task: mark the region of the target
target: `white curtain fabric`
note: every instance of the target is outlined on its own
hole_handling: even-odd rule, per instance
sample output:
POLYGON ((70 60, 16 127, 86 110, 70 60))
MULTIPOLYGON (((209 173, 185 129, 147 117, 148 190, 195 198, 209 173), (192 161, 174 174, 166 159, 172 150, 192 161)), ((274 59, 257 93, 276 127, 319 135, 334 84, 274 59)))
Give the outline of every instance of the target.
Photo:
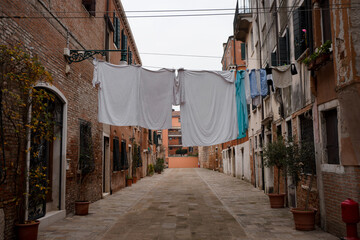
POLYGON ((183 92, 180 108, 181 106, 182 144, 184 147, 193 146, 208 146, 222 143, 236 139, 238 134, 237 115, 234 80, 235 82, 234 72, 224 71, 192 71, 180 69, 178 74, 181 90, 178 92, 183 92))
POLYGON ((175 77, 175 70, 162 69, 158 71, 150 71, 139 66, 119 65, 115 65, 105 62, 100 62, 94 59, 94 68, 93 85, 99 85, 99 95, 98 99, 99 103, 98 116, 100 122, 111 125, 118 126, 139 126, 154 130, 167 129, 171 128, 171 116, 172 108, 171 104, 173 99, 173 89, 175 77))

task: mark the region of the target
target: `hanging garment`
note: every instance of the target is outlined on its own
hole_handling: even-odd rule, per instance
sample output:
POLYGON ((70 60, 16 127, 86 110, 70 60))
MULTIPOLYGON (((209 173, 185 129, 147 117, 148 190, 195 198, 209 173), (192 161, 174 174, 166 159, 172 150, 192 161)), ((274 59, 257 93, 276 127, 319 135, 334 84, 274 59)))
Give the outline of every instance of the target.
POLYGON ((266 70, 264 69, 259 69, 260 75, 260 82, 261 96, 264 97, 268 95, 268 88, 266 74, 266 70))
POLYGON ((267 79, 267 84, 269 89, 271 86, 271 91, 273 92, 275 91, 273 81, 272 72, 272 68, 268 67, 266 67, 265 71, 266 69, 267 79))
POLYGON ((237 70, 236 83, 235 81, 236 91, 236 96, 237 112, 237 116, 239 132, 238 139, 240 139, 246 137, 246 132, 248 128, 248 119, 247 104, 245 94, 245 79, 246 71, 242 70, 238 71, 237 70))
POLYGON ((179 69, 178 74, 181 87, 184 91, 184 98, 182 99, 180 107, 182 135, 182 144, 184 147, 193 146, 210 146, 236 139, 238 135, 238 131, 235 94, 234 73, 227 71, 194 71, 179 69))
POLYGON ((291 65, 291 74, 294 75, 298 74, 296 66, 293 62, 291 65))
POLYGON ((258 96, 260 95, 258 88, 258 83, 257 79, 261 79, 259 78, 261 77, 257 78, 256 74, 256 70, 254 69, 252 69, 249 74, 250 90, 250 94, 252 99, 253 99, 258 96))
POLYGON ((292 79, 290 65, 286 65, 284 66, 274 67, 272 73, 274 84, 275 87, 278 88, 285 88, 291 85, 292 79))
POLYGON ((173 90, 174 83, 175 77, 175 71, 167 69, 161 69, 157 71, 153 71, 142 68, 140 68, 140 75, 139 98, 140 102, 139 107, 139 112, 140 116, 138 125, 153 130, 168 129, 172 127, 172 118, 171 114, 172 110, 173 90))
POLYGON ((157 71, 152 71, 144 69, 139 66, 120 65, 116 65, 105 62, 99 62, 94 59, 94 68, 93 85, 99 85, 98 110, 98 114, 99 122, 116 126, 140 126, 146 128, 155 130, 172 128, 171 107, 174 81, 175 77, 174 71, 164 69, 157 71))
POLYGON ((247 104, 251 104, 250 86, 249 77, 249 72, 247 69, 245 72, 245 80, 244 78, 245 86, 245 92, 246 100, 247 104))

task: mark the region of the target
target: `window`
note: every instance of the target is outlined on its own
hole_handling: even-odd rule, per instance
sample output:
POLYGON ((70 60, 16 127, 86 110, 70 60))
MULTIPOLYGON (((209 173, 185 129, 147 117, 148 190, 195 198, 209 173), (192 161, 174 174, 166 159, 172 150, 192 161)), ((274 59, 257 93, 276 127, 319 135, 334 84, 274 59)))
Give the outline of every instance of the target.
POLYGON ((275 51, 271 53, 271 65, 274 66, 278 66, 277 53, 276 51, 275 51))
POLYGON ((245 43, 241 43, 241 59, 244 60, 246 59, 246 44, 245 43))
POLYGON ((96 0, 82 0, 82 3, 85 8, 89 13, 91 16, 95 16, 96 6, 96 0))
POLYGON ((292 140, 292 125, 291 120, 290 120, 286 122, 287 128, 287 136, 288 140, 292 140))
POLYGON ((255 136, 255 149, 257 149, 257 136, 255 136))
POLYGON ((120 22, 118 17, 116 17, 115 11, 113 14, 113 18, 114 30, 113 41, 115 45, 119 50, 120 48, 120 22))
POLYGON ((189 152, 193 152, 193 147, 189 147, 189 152))
POLYGON ((336 109, 332 109, 324 112, 324 116, 326 127, 326 140, 327 160, 328 164, 339 164, 339 153, 338 132, 338 126, 337 111, 336 109))
MULTIPOLYGON (((310 112, 307 113, 299 116, 300 124, 300 132, 301 142, 306 142, 313 145, 314 144, 313 125, 313 121, 310 112)), ((312 173, 311 169, 304 169, 304 171, 305 173, 310 174, 312 173)), ((314 162, 314 171, 316 174, 316 165, 314 162)))
POLYGON ((290 57, 289 40, 289 36, 288 29, 286 29, 284 37, 280 37, 279 40, 279 48, 280 60, 279 65, 286 65, 290 64, 290 57))
POLYGON ((116 137, 114 137, 113 142, 113 171, 119 171, 121 169, 120 166, 120 158, 119 143, 119 139, 116 137))
POLYGON ((281 125, 278 125, 277 128, 277 136, 278 138, 282 136, 282 132, 281 125))
POLYGON ((181 122, 180 116, 178 119, 178 122, 181 122))
POLYGON ((173 138, 171 137, 169 138, 170 142, 173 138))
POLYGON ((93 154, 91 127, 91 123, 86 121, 81 120, 80 123, 80 147, 79 166, 79 170, 81 170, 82 174, 86 174, 91 172, 94 170, 95 164, 93 154))
POLYGON ((293 15, 294 38, 295 54, 295 59, 298 59, 307 48, 306 44, 309 43, 309 34, 306 34, 309 32, 311 23, 308 23, 308 14, 311 14, 311 11, 307 11, 307 9, 303 6, 299 8, 294 10, 293 15))
POLYGON ((173 148, 174 147, 169 147, 169 150, 172 150, 173 148))
POLYGON ((329 4, 329 0, 323 0, 320 5, 321 7, 322 28, 323 42, 323 43, 327 41, 328 40, 332 41, 331 28, 331 22, 329 4))
POLYGON ((149 129, 148 132, 148 139, 151 144, 152 138, 152 130, 149 129))
POLYGON ((120 166, 121 164, 121 169, 127 169, 128 167, 128 161, 126 149, 126 142, 124 139, 121 143, 121 157, 120 161, 121 159, 120 166))

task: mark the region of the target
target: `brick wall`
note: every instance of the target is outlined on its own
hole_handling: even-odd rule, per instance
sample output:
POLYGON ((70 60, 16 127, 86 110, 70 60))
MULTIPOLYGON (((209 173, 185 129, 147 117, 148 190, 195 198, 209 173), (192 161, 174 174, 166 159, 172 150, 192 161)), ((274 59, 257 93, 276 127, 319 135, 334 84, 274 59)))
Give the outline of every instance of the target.
MULTIPOLYGON (((331 233, 339 237, 345 236, 346 234, 345 224, 342 220, 341 215, 341 203, 348 198, 350 198, 359 203, 360 203, 360 166, 354 167, 345 167, 345 174, 339 174, 326 172, 322 172, 323 180, 324 184, 324 194, 326 214, 326 230, 331 233)), ((360 226, 358 223, 358 233, 360 233, 360 226)))

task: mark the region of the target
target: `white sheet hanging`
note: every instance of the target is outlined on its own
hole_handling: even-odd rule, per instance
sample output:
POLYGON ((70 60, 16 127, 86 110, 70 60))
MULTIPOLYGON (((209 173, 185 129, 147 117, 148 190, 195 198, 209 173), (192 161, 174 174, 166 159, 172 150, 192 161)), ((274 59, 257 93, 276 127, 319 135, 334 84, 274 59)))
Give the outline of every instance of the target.
POLYGON ((93 86, 99 84, 99 105, 98 114, 99 122, 116 126, 139 126, 150 129, 157 130, 171 128, 171 108, 173 87, 175 76, 175 70, 162 69, 158 71, 152 71, 144 69, 139 66, 115 65, 105 62, 100 62, 94 60, 94 66, 93 86))
POLYGON ((168 129, 172 127, 172 111, 173 89, 175 77, 175 70, 161 69, 157 71, 153 71, 141 68, 140 79, 140 92, 139 96, 140 100, 140 106, 139 110, 140 112, 139 125, 146 128, 153 129, 168 129))
POLYGON ((192 71, 181 69, 178 71, 179 75, 180 84, 184 94, 181 103, 181 107, 182 143, 183 147, 192 146, 209 146, 226 142, 237 138, 238 134, 237 115, 235 93, 235 78, 233 72, 225 71, 192 71))

